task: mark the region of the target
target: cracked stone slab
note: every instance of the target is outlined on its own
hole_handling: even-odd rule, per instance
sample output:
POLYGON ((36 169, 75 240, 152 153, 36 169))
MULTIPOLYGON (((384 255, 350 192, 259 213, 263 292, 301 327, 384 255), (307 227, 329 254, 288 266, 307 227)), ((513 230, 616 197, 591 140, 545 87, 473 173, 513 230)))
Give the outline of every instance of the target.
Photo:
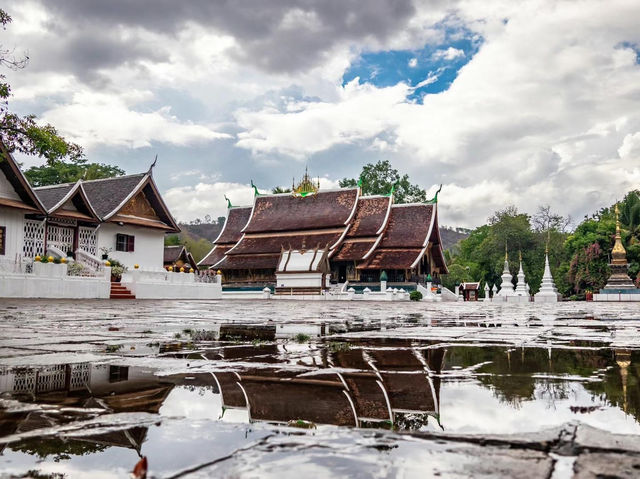
POLYGON ((612 453, 589 453, 579 455, 574 465, 574 479, 606 479, 611 478, 630 479, 634 479, 640 476, 640 456, 612 453))

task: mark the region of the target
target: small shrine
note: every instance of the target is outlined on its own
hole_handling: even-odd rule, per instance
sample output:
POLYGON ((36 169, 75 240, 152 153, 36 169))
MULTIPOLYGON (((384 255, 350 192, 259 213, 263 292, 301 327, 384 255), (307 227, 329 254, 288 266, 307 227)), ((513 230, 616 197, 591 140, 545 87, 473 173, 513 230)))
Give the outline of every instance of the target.
POLYGON ((480 282, 462 282, 459 287, 459 293, 463 298, 464 301, 477 301, 480 289, 480 282))
POLYGON ((611 255, 612 260, 610 266, 612 273, 607 282, 604 288, 600 290, 599 294, 594 294, 594 301, 640 301, 640 289, 637 288, 628 274, 628 265, 626 257, 626 251, 622 243, 619 216, 619 209, 617 203, 615 207, 616 225, 616 229, 615 240, 611 255))

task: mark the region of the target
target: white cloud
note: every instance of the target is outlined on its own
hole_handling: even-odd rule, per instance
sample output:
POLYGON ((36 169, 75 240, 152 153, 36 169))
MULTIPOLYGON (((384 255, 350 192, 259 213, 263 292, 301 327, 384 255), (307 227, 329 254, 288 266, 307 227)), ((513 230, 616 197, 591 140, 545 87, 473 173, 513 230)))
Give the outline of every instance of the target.
POLYGON ((414 57, 409 60, 408 65, 409 67, 414 68, 417 66, 418 62, 417 58, 414 57))
POLYGON ((173 216, 180 221, 188 221, 198 218, 202 218, 208 214, 213 218, 226 215, 227 203, 224 198, 225 194, 230 200, 233 206, 240 206, 251 205, 253 201, 254 191, 249 184, 221 182, 213 183, 199 183, 193 186, 177 187, 168 189, 163 196, 173 216))
POLYGON ((171 113, 170 107, 163 107, 150 111, 136 111, 128 106, 123 97, 92 92, 82 92, 75 95, 70 103, 57 106, 43 113, 42 119, 55 125, 60 132, 87 148, 99 145, 122 146, 137 148, 150 146, 152 141, 176 145, 184 145, 226 138, 231 138, 228 134, 217 132, 207 126, 181 121, 171 113))
POLYGON ((433 59, 438 60, 443 59, 449 61, 456 59, 456 58, 465 57, 465 54, 463 50, 450 47, 443 50, 437 50, 433 55, 433 59))

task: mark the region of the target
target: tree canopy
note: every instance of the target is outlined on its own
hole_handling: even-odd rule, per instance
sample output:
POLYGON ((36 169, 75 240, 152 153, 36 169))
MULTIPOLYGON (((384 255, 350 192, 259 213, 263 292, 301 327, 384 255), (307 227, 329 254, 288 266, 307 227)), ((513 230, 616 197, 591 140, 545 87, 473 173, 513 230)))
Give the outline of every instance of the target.
MULTIPOLYGON (((0 74, 0 140, 10 152, 16 151, 30 155, 34 155, 45 158, 49 162, 56 162, 64 159, 79 160, 83 158, 83 149, 78 145, 68 141, 59 135, 54 127, 48 124, 39 124, 35 115, 21 116, 9 110, 9 99, 11 95, 11 89, 4 74, 0 74)), ((23 69, 27 64, 29 59, 26 55, 21 57, 14 56, 12 51, 0 45, 0 65, 13 70, 23 69)), ((6 12, 0 9, 0 23, 5 30, 12 21, 12 17, 6 12)))
POLYGON ((363 195, 380 195, 389 194, 394 186, 394 203, 401 203, 426 202, 426 191, 419 186, 411 183, 407 174, 401 176, 398 170, 394 169, 388 160, 379 160, 376 164, 372 163, 366 164, 363 168, 359 179, 345 178, 339 181, 339 187, 354 187, 358 185, 359 180, 361 183, 363 195))
POLYGON ((55 160, 41 166, 35 166, 30 168, 25 171, 25 175, 32 186, 37 187, 78 181, 78 179, 89 180, 114 177, 123 175, 125 172, 120 167, 98 163, 90 163, 83 159, 73 159, 68 161, 55 160))
MULTIPOLYGON (((478 227, 446 254, 450 272, 443 280, 444 285, 451 289, 458 283, 465 281, 479 281, 490 286, 500 284, 506 245, 509 254, 511 275, 516 274, 518 269, 518 252, 522 252, 523 268, 532 293, 538 292, 544 267, 544 255, 548 241, 551 272, 559 292, 568 297, 583 297, 586 291, 596 292, 604 286, 610 274, 610 252, 614 242, 615 230, 615 218, 613 206, 601 209, 581 222, 573 232, 566 232, 571 220, 552 212, 549 206, 541 206, 533 217, 519 212, 513 205, 496 212, 485 225, 478 227)), ((628 193, 619 204, 622 240, 627 252, 630 276, 638 285, 640 266, 640 192, 635 190, 628 193)))

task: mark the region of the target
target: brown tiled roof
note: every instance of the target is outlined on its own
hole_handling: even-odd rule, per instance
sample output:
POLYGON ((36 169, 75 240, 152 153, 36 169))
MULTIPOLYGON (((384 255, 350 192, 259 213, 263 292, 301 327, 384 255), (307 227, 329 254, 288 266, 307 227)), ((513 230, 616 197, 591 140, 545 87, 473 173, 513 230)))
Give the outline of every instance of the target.
POLYGON ((75 183, 69 183, 65 184, 33 188, 38 198, 48 211, 49 210, 61 201, 75 185, 75 183))
POLYGON ((337 242, 344 232, 344 228, 327 232, 312 234, 304 233, 292 235, 283 235, 275 233, 268 235, 245 235, 238 243, 236 247, 229 251, 228 255, 269 253, 280 253, 283 249, 292 249, 299 250, 312 249, 318 247, 323 248, 327 246, 331 246, 337 242))
POLYGON ((358 269, 409 269, 422 252, 422 248, 408 248, 404 249, 376 249, 369 258, 357 266, 358 269))
POLYGON ((181 245, 177 245, 173 246, 164 246, 164 263, 173 263, 179 259, 182 255, 184 250, 186 256, 185 246, 181 245))
POLYGON ((329 228, 344 225, 352 214, 358 195, 358 190, 354 188, 322 192, 305 197, 299 197, 288 194, 280 195, 265 195, 256 197, 251 219, 244 232, 296 231, 329 228))
POLYGON ((83 182, 83 187, 91 204, 98 215, 102 218, 111 213, 131 194, 140 183, 146 174, 138 174, 83 182))
POLYGON ((356 212, 349 231, 346 237, 366 237, 375 236, 383 225, 386 218, 391 200, 391 196, 383 196, 379 197, 359 197, 356 212))
POLYGON ((406 248, 413 247, 422 248, 427 238, 431 222, 431 216, 433 212, 433 205, 427 204, 412 204, 410 205, 394 205, 391 210, 390 218, 381 243, 379 248, 406 248))
POLYGON ((253 381, 243 380, 242 385, 247 394, 251 410, 251 419, 284 422, 294 419, 300 419, 320 424, 329 424, 347 426, 355 425, 356 420, 348 398, 343 392, 342 387, 318 387, 317 385, 291 382, 253 381))
POLYGON ((214 244, 222 244, 235 243, 240 239, 242 235, 241 231, 246 225, 251 213, 252 207, 233 207, 230 208, 223 228, 218 238, 214 242, 214 244))
POLYGON ((424 372, 416 373, 403 374, 380 372, 388 395, 390 404, 393 410, 405 410, 429 412, 436 412, 433 392, 426 376, 424 372))
POLYGON ((337 253, 333 255, 331 259, 334 261, 357 261, 362 260, 365 254, 370 251, 375 242, 375 239, 368 239, 364 241, 353 241, 345 240, 340 247, 337 253))
POLYGON ((215 245, 205 258, 200 261, 199 266, 203 266, 208 267, 212 266, 219 262, 224 256, 224 254, 233 246, 225 245, 215 245))
POLYGON ((268 255, 226 255, 219 263, 212 265, 217 269, 225 270, 244 269, 276 269, 280 254, 270 254, 268 255))

